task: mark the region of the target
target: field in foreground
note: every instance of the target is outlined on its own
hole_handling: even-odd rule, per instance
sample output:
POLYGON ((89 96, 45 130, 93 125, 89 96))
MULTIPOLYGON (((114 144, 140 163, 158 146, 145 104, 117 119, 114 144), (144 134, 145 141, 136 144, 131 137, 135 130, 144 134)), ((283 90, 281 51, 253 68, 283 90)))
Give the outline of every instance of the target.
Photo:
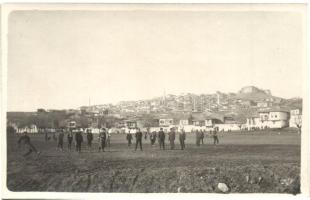
MULTIPOLYGON (((42 153, 38 156, 33 154, 26 158, 22 157, 24 150, 18 149, 16 144, 18 137, 14 135, 9 135, 7 143, 8 156, 7 165, 7 188, 12 191, 55 191, 78 192, 199 192, 220 192, 217 188, 218 183, 225 183, 232 193, 299 193, 300 179, 300 135, 295 131, 287 130, 279 131, 262 131, 247 133, 230 133, 220 134, 220 145, 212 145, 212 138, 205 138, 205 144, 199 147, 195 146, 194 135, 187 134, 186 147, 184 151, 179 150, 179 143, 176 139, 176 150, 170 150, 160 151, 158 144, 151 146, 149 140, 143 140, 143 151, 134 151, 134 145, 128 148, 124 135, 112 135, 111 147, 106 149, 106 152, 97 152, 98 145, 95 140, 94 149, 91 153, 84 147, 81 154, 66 149, 62 152, 56 150, 56 141, 44 142, 44 135, 31 136, 32 142, 42 153)), ((167 140, 166 146, 169 147, 167 140)), ((67 143, 65 139, 65 148, 67 143)))

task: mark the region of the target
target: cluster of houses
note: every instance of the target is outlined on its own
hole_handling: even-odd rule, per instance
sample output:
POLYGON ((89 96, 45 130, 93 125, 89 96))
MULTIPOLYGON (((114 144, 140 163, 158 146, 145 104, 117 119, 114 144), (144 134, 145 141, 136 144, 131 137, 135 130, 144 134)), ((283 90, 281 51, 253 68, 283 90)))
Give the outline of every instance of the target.
MULTIPOLYGON (((222 132, 239 131, 245 130, 243 131, 270 129, 279 129, 287 127, 301 128, 302 122, 302 110, 300 109, 287 110, 279 109, 271 109, 269 110, 259 111, 253 116, 246 118, 246 121, 238 121, 232 116, 224 116, 213 114, 205 115, 200 113, 200 114, 179 115, 163 114, 157 118, 157 123, 158 124, 146 127, 142 119, 127 119, 123 121, 114 128, 110 128, 110 131, 120 133, 127 133, 130 129, 141 128, 150 132, 157 131, 161 128, 168 132, 170 128, 175 128, 178 130, 183 129, 187 132, 192 132, 196 130, 201 130, 208 131, 216 128, 222 132)), ((41 131, 33 124, 29 126, 21 128, 12 123, 11 122, 10 126, 14 128, 17 133, 21 133, 25 131, 29 133, 37 133, 41 131)), ((67 122, 67 129, 74 129, 78 127, 76 121, 72 120, 67 122)), ((95 133, 99 133, 98 125, 88 127, 95 133)), ((54 132, 56 129, 51 128, 47 131, 54 132)))
MULTIPOLYGON (((175 128, 178 130, 183 129, 187 132, 192 132, 196 130, 202 130, 207 131, 212 130, 215 128, 222 132, 239 131, 243 130, 246 131, 254 130, 275 129, 279 129, 288 127, 297 128, 301 128, 302 122, 302 109, 294 109, 289 111, 285 110, 277 109, 272 109, 267 111, 259 111, 257 115, 246 118, 246 122, 242 122, 237 120, 231 116, 227 116, 213 115, 205 116, 201 114, 195 114, 187 116, 174 116, 168 115, 158 118, 158 126, 149 127, 149 132, 156 131, 163 127, 164 131, 170 131, 170 128, 175 128)), ((144 128, 139 120, 126 120, 124 128, 125 130, 139 128, 137 127, 144 128)))
POLYGON ((301 128, 302 122, 302 113, 301 109, 294 109, 289 112, 290 111, 283 110, 277 109, 279 110, 260 111, 257 116, 252 116, 254 117, 247 118, 246 127, 249 129, 257 129, 276 128, 281 128, 288 127, 301 128))
POLYGON ((185 129, 185 131, 189 132, 197 130, 210 130, 216 127, 219 131, 228 132, 233 131, 248 130, 248 131, 252 130, 275 129, 279 129, 288 127, 297 128, 301 128, 302 122, 302 111, 301 108, 288 111, 283 109, 272 109, 258 112, 257 115, 252 116, 247 118, 245 123, 240 121, 235 120, 233 117, 225 116, 222 117, 213 115, 205 117, 193 117, 193 119, 185 119, 165 118, 159 119, 159 127, 163 127, 167 129, 174 127, 181 129, 185 129))

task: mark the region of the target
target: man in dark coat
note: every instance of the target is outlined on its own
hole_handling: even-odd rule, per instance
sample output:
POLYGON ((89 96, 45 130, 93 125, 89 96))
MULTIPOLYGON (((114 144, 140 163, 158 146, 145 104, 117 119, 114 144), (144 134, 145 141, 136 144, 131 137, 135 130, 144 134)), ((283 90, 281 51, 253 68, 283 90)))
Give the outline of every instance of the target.
POLYGON ((150 136, 151 145, 153 146, 155 144, 157 135, 156 131, 153 131, 150 136))
POLYGON ((172 151, 175 147, 175 142, 174 144, 175 138, 175 132, 173 128, 171 128, 169 134, 168 138, 170 142, 170 148, 172 151))
POLYGON ((73 139, 73 135, 72 130, 69 130, 67 137, 68 145, 68 149, 71 150, 72 143, 73 139))
POLYGON ((213 133, 214 145, 219 144, 219 141, 217 133, 217 128, 214 128, 213 133))
POLYGON ((185 148, 185 144, 186 134, 184 130, 185 129, 182 129, 179 135, 180 144, 181 146, 181 150, 184 150, 185 148))
POLYGON ((83 138, 82 133, 79 129, 75 135, 76 146, 76 150, 79 154, 81 151, 81 147, 83 140, 83 138))
POLYGON ((126 135, 126 139, 128 143, 129 148, 130 147, 132 143, 132 133, 131 135, 130 130, 126 135))
POLYGON ((196 145, 199 146, 200 146, 200 134, 198 130, 195 131, 196 141, 196 145))
POLYGON ((139 128, 138 128, 137 132, 135 134, 136 141, 135 152, 137 149, 138 145, 140 145, 140 149, 142 152, 142 137, 143 135, 139 128))
POLYGON ((48 135, 48 131, 45 129, 44 128, 45 138, 46 143, 49 139, 48 135))
POLYGON ((162 127, 161 129, 160 127, 160 131, 158 133, 159 141, 160 149, 166 150, 165 149, 165 134, 162 127))
POLYGON ((18 143, 18 148, 20 148, 20 144, 23 143, 27 148, 28 146, 28 152, 23 155, 24 157, 30 155, 33 151, 37 153, 39 156, 40 152, 38 151, 37 150, 32 143, 31 144, 30 138, 27 133, 26 131, 22 133, 24 134, 19 138, 18 143))
POLYGON ((87 145, 90 150, 91 150, 93 137, 92 130, 91 129, 87 129, 87 145))
POLYGON ((99 153, 101 149, 104 153, 104 149, 106 144, 106 136, 107 138, 106 133, 106 129, 104 128, 103 127, 100 131, 99 136, 99 153))
POLYGON ((62 152, 63 150, 63 143, 64 133, 62 129, 59 130, 58 139, 58 143, 57 148, 61 150, 62 152))
POLYGON ((200 136, 201 144, 204 144, 204 131, 202 130, 200 130, 200 136))

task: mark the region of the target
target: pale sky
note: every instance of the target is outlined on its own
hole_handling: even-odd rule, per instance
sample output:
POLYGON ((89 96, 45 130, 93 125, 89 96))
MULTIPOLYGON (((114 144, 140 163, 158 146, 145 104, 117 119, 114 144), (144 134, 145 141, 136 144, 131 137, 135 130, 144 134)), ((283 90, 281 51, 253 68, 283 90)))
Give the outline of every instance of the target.
POLYGON ((215 12, 207 11, 141 11, 16 11, 11 13, 9 17, 8 64, 8 111, 30 111, 39 108, 55 109, 74 108, 87 104, 90 96, 92 104, 116 103, 122 100, 132 100, 145 99, 163 95, 163 92, 177 94, 188 92, 195 93, 212 93, 216 91, 229 92, 238 92, 242 86, 253 85, 263 89, 270 89, 273 95, 288 98, 302 96, 302 46, 303 42, 302 27, 302 15, 297 12, 262 12, 257 11, 247 12, 219 11, 215 12))

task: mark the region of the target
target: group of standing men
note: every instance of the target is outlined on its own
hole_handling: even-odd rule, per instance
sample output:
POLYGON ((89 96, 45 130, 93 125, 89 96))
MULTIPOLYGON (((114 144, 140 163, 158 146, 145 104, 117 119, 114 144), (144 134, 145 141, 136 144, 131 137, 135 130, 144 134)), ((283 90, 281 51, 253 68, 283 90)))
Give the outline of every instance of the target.
MULTIPOLYGON (((160 131, 156 132, 157 131, 154 131, 150 133, 146 132, 145 135, 145 139, 147 139, 147 135, 149 135, 150 139, 151 145, 154 146, 156 141, 156 138, 158 138, 159 147, 161 150, 165 150, 165 144, 166 134, 163 130, 163 128, 160 128, 160 131)), ((134 129, 135 132, 133 133, 129 131, 126 135, 126 139, 128 143, 128 146, 131 146, 133 137, 134 134, 136 140, 135 149, 136 151, 139 146, 141 151, 142 151, 142 142, 143 134, 140 128, 134 129)), ((168 133, 168 139, 170 144, 170 148, 171 150, 175 149, 175 144, 176 134, 177 134, 174 128, 171 128, 169 132, 168 133)), ((201 130, 200 131, 196 130, 196 145, 199 146, 204 143, 205 132, 201 130)), ((185 132, 182 128, 179 134, 179 140, 181 148, 181 150, 184 150, 185 148, 186 133, 185 132)), ((212 135, 214 145, 219 143, 219 141, 217 133, 217 129, 216 128, 209 133, 212 135)))
MULTIPOLYGON (((145 133, 145 139, 147 139, 147 135, 151 136, 150 137, 150 141, 152 146, 155 144, 156 140, 157 137, 158 139, 159 146, 161 150, 165 150, 165 144, 166 134, 163 130, 163 128, 160 128, 160 131, 157 133, 154 131, 149 134, 145 133)), ((143 134, 140 128, 137 128, 135 133, 135 137, 136 141, 135 149, 136 151, 139 145, 141 152, 142 150, 142 142, 143 134)), ((171 128, 169 133, 168 134, 168 139, 170 143, 170 148, 171 150, 175 149, 175 145, 176 133, 174 129, 175 128, 171 128)), ((182 150, 186 149, 185 148, 185 143, 186 135, 184 130, 183 128, 179 134, 179 138, 181 149, 182 150)), ((128 142, 128 146, 131 146, 133 137, 133 134, 129 132, 129 133, 126 134, 126 138, 128 142)))
MULTIPOLYGON (((84 141, 82 131, 77 129, 75 130, 68 130, 67 135, 68 148, 71 152, 73 139, 75 138, 75 143, 76 151, 80 153, 83 141, 84 141)), ((154 131, 150 133, 146 132, 145 135, 145 140, 149 134, 151 144, 153 147, 158 137, 159 146, 160 150, 165 150, 166 146, 165 145, 166 134, 163 130, 161 127, 159 132, 154 131)), ((110 147, 111 133, 105 128, 101 128, 98 135, 99 143, 98 151, 104 152, 106 146, 110 147)), ((29 136, 27 136, 27 133, 24 133, 22 137, 18 141, 18 145, 22 142, 29 146, 29 152, 25 154, 27 155, 33 152, 38 152, 35 147, 31 144, 29 136)), ((57 149, 63 151, 63 147, 65 132, 62 128, 58 132, 58 138, 55 133, 53 136, 54 140, 57 140, 57 149)), ((141 130, 137 128, 134 135, 136 140, 135 149, 136 152, 138 146, 142 152, 142 142, 143 134, 141 130)), ((170 145, 171 150, 175 149, 176 130, 172 127, 168 133, 168 138, 170 145)), ((86 135, 87 141, 87 148, 92 152, 92 143, 94 138, 91 129, 87 129, 86 135)), ((184 129, 180 129, 182 130, 178 133, 181 150, 185 149, 186 134, 184 129)), ((196 145, 199 146, 204 143, 204 131, 196 131, 196 145)), ((218 144, 219 140, 217 134, 217 129, 213 129, 212 133, 214 141, 214 144, 218 144)), ((127 133, 126 138, 128 142, 128 146, 131 146, 133 137, 133 133, 127 133)), ((45 134, 45 140, 47 141, 50 139, 47 132, 45 134)))
MULTIPOLYGON (((75 147, 76 151, 80 153, 81 152, 82 144, 84 140, 83 136, 83 132, 78 129, 74 130, 74 129, 67 131, 67 138, 68 148, 71 152, 73 139, 75 139, 75 147)), ((110 146, 111 134, 105 128, 101 128, 98 137, 99 142, 99 146, 98 151, 104 151, 104 150, 106 146, 110 146)), ((53 135, 53 139, 54 137, 57 142, 57 149, 63 151, 64 147, 63 148, 65 132, 63 129, 60 129, 57 131, 58 135, 54 134, 53 135)), ((91 152, 92 150, 92 145, 94 137, 92 132, 91 129, 87 129, 86 134, 87 143, 87 147, 91 152)), ((48 134, 46 131, 45 136, 45 141, 49 140, 48 134)))

